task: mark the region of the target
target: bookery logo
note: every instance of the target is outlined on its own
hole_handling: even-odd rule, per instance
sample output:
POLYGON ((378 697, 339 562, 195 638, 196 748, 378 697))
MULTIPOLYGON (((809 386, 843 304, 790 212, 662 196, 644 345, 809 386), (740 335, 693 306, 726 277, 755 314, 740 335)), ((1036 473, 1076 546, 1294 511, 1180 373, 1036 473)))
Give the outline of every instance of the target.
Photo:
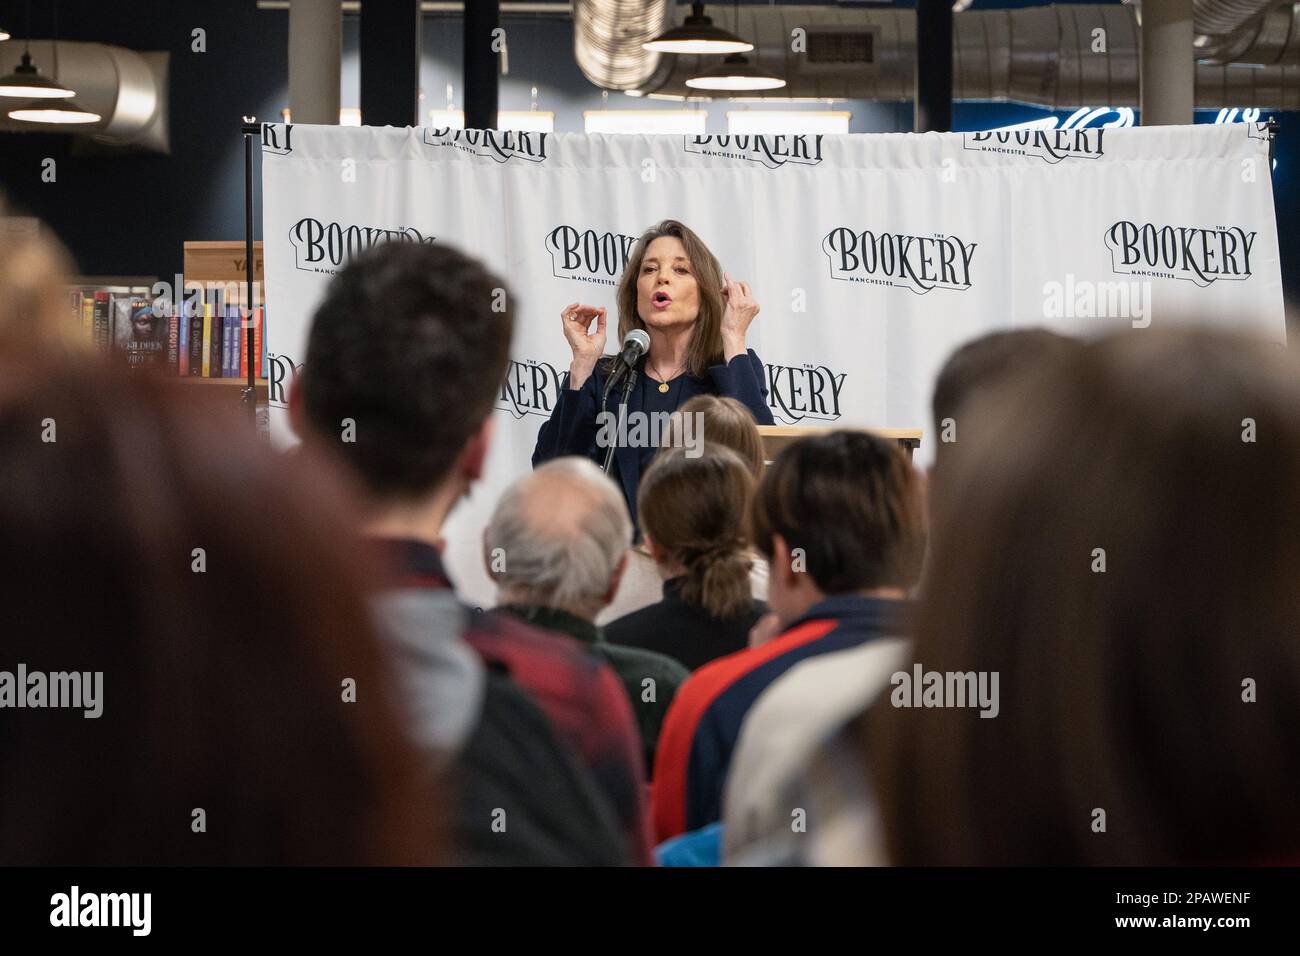
POLYGON ((1113 272, 1124 274, 1189 280, 1204 288, 1219 279, 1243 281, 1251 277, 1251 253, 1257 233, 1238 226, 1218 226, 1210 228, 1135 223, 1121 219, 1106 231, 1105 242, 1111 253, 1113 272))
POLYGON ((299 270, 334 274, 355 255, 383 242, 415 242, 432 244, 437 237, 425 234, 413 227, 388 228, 341 224, 337 222, 326 223, 312 217, 303 217, 290 228, 289 238, 295 249, 295 265, 299 270))
POLYGON ((287 355, 268 353, 267 358, 268 384, 268 404, 275 407, 287 408, 288 394, 295 378, 303 366, 287 355))
POLYGON ((824 365, 787 365, 765 364, 768 390, 768 403, 775 418, 786 424, 796 424, 806 419, 829 422, 841 418, 841 394, 846 373, 835 371, 824 365))
POLYGON ((638 237, 610 232, 599 233, 591 229, 582 231, 571 225, 558 225, 547 234, 545 244, 552 261, 553 273, 556 277, 612 286, 616 286, 638 237))
POLYGON ((501 164, 513 160, 541 163, 546 160, 547 133, 541 132, 502 131, 492 130, 463 130, 446 127, 424 129, 424 144, 432 146, 450 146, 475 156, 486 156, 501 164))
POLYGON ((700 135, 684 137, 684 150, 689 153, 758 162, 771 170, 789 163, 804 165, 818 165, 822 160, 822 134, 781 134, 777 135, 700 135))
POLYGON ((285 156, 292 151, 291 139, 293 124, 281 124, 263 123, 262 128, 262 145, 263 151, 285 156))
POLYGON ((829 260, 832 278, 847 281, 902 287, 920 295, 937 288, 952 291, 964 291, 971 287, 971 264, 977 243, 939 234, 925 236, 886 232, 876 233, 869 230, 859 232, 843 226, 831 230, 823 239, 822 247, 829 260))
POLYGON ((1103 146, 1104 128, 1071 128, 1067 129, 1030 129, 996 130, 963 134, 963 148, 969 150, 1036 157, 1050 164, 1056 164, 1066 159, 1096 159, 1104 155, 1103 146))
POLYGON ((495 408, 511 413, 515 419, 521 419, 526 415, 536 415, 549 417, 558 400, 563 373, 550 363, 529 359, 519 361, 511 360, 495 408))

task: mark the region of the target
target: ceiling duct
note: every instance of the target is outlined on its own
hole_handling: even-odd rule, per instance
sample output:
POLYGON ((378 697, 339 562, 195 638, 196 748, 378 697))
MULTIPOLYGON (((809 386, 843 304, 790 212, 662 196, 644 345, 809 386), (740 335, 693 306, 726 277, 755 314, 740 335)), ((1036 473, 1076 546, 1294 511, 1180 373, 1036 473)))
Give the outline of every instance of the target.
MULTIPOLYGON (((43 75, 53 78, 57 66, 57 79, 76 91, 74 101, 81 107, 101 115, 100 121, 70 128, 10 120, 5 113, 22 101, 8 97, 0 98, 0 131, 74 132, 80 137, 85 136, 102 145, 151 152, 169 153, 168 88, 169 52, 143 53, 115 46, 67 41, 31 41, 31 56, 43 75)), ((20 60, 26 44, 11 40, 0 45, 0 75, 11 72, 20 60)))
POLYGON ((606 0, 600 3, 576 3, 573 8, 576 57, 588 79, 601 88, 616 90, 637 89, 654 73, 665 55, 641 49, 641 44, 651 40, 673 25, 674 4, 669 0, 606 0))
MULTIPOLYGON (((954 99, 969 101, 1012 101, 1057 110, 1087 106, 1138 107, 1139 26, 1133 6, 1072 4, 957 13, 954 19, 954 99), (1105 52, 1094 52, 1094 29, 1105 29, 1105 52)), ((740 8, 737 22, 724 10, 715 21, 756 44, 750 62, 784 77, 789 85, 771 94, 753 93, 746 98, 910 101, 914 95, 915 13, 907 8, 857 8, 748 5, 740 8), (791 42, 800 35, 805 49, 794 53, 791 42)), ((1300 68, 1291 65, 1300 53, 1300 28, 1286 33, 1274 26, 1254 49, 1273 51, 1274 58, 1255 68, 1204 62, 1196 64, 1196 107, 1204 109, 1251 107, 1283 110, 1300 108, 1300 68)), ((656 63, 646 59, 637 44, 605 43, 600 70, 620 75, 621 88, 648 94, 699 97, 684 81, 717 61, 718 57, 663 56, 656 63), (633 60, 630 47, 642 54, 633 60)), ((1205 3, 1207 22, 1233 33, 1252 26, 1269 6, 1256 0, 1220 0, 1233 14, 1205 3)), ((610 0, 575 0, 575 44, 581 69, 595 83, 594 65, 584 61, 583 25, 597 12, 609 13, 612 6, 645 10, 649 4, 610 0)))
POLYGON ((1300 66, 1300 4, 1290 3, 1277 4, 1275 0, 1252 18, 1239 23, 1231 30, 1214 34, 1201 33, 1197 22, 1197 55, 1214 63, 1230 63, 1260 65, 1284 64, 1300 66))

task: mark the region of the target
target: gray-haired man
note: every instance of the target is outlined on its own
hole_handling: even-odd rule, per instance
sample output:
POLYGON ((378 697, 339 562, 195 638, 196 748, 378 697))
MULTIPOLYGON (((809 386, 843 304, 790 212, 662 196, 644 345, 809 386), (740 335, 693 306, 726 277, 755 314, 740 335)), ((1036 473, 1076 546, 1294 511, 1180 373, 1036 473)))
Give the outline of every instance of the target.
POLYGON ((484 565, 498 585, 499 610, 583 642, 607 660, 626 688, 643 742, 648 775, 653 770, 655 749, 663 718, 677 690, 690 674, 678 661, 654 652, 606 643, 595 619, 616 593, 632 540, 632 526, 619 488, 588 459, 567 456, 547 463, 514 483, 503 494, 484 533, 484 565))

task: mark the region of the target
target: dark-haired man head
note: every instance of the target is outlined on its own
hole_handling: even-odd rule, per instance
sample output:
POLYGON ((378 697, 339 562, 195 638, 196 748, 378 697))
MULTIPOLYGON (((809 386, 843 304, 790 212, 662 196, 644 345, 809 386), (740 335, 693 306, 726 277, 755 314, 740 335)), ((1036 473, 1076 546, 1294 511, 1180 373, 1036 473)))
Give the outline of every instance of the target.
POLYGON ((937 376, 932 397, 932 420, 936 469, 950 446, 957 440, 961 430, 959 413, 968 400, 1017 372, 1063 355, 1079 344, 1078 340, 1041 327, 1031 327, 997 331, 970 340, 951 353, 937 376))
POLYGON ((769 603, 776 618, 776 636, 699 669, 680 690, 662 729, 654 777, 654 816, 659 840, 705 826, 719 818, 725 780, 744 719, 760 695, 795 666, 818 655, 851 650, 877 638, 902 634, 906 595, 918 578, 923 547, 921 493, 918 477, 895 442, 867 433, 844 431, 800 440, 788 446, 766 470, 753 504, 754 543, 769 561, 769 603))
POLYGON ((368 529, 391 563, 395 581, 378 608, 404 661, 419 731, 433 743, 454 746, 464 741, 466 718, 478 709, 474 663, 487 662, 489 691, 495 674, 504 671, 536 701, 570 751, 578 756, 616 816, 633 859, 648 860, 639 740, 626 695, 609 667, 572 641, 560 639, 500 615, 474 613, 458 601, 440 559, 442 526, 455 504, 482 475, 493 426, 489 416, 507 366, 513 319, 505 284, 475 260, 443 245, 388 243, 356 257, 334 279, 312 322, 304 365, 289 407, 298 434, 332 450, 359 480, 369 503, 368 529), (460 715, 448 714, 447 700, 461 700, 460 715))

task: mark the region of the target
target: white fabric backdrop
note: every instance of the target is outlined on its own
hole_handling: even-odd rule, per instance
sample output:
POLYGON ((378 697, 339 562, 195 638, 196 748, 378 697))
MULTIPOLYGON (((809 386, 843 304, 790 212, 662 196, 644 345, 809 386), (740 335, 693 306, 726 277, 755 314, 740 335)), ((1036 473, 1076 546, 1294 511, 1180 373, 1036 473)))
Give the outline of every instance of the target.
POLYGON ((659 219, 678 218, 697 231, 732 275, 748 281, 762 307, 748 340, 768 367, 771 406, 778 423, 925 428, 919 463, 931 460, 928 403, 935 372, 955 346, 990 329, 1039 324, 1070 332, 1133 327, 1133 312, 1107 316, 1107 290, 1150 296, 1152 325, 1201 320, 1284 341, 1284 313, 1266 134, 1259 124, 972 134, 712 137, 552 134, 267 124, 263 129, 264 246, 273 437, 291 442, 284 404, 316 303, 349 254, 380 240, 449 242, 487 262, 509 285, 518 317, 510 372, 498 402, 496 438, 485 481, 457 510, 447 530, 449 571, 466 597, 489 605, 493 593, 478 558, 478 534, 501 487, 528 469, 536 432, 549 413, 570 356, 560 330, 560 308, 575 300, 614 309, 614 287, 634 237, 659 219))

